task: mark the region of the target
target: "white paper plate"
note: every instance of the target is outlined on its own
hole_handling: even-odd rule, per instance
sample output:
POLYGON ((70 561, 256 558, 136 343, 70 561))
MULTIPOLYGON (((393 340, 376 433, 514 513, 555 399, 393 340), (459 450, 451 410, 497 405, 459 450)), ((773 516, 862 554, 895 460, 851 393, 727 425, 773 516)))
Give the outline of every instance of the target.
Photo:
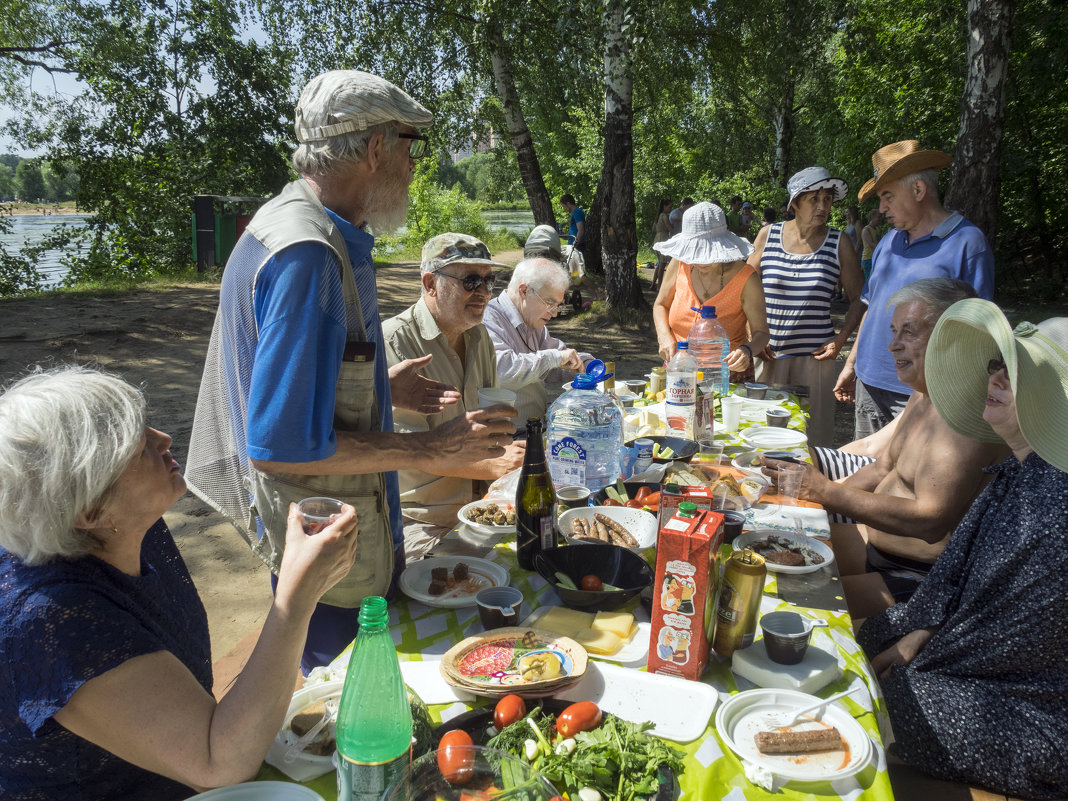
MULTIPOLYGON (((645 663, 648 653, 651 625, 649 621, 635 620, 637 632, 614 654, 608 655, 586 651, 591 658, 600 659, 627 664, 638 662, 645 663)), ((525 627, 538 628, 537 623, 541 616, 549 610, 552 606, 544 606, 538 608, 519 625, 525 627)))
POLYGON ((579 545, 592 544, 588 541, 572 539, 571 521, 577 518, 593 520, 595 515, 599 513, 617 522, 627 529, 638 543, 638 546, 629 550, 638 551, 655 546, 657 539, 657 517, 651 513, 643 510, 624 507, 599 506, 595 507, 580 507, 566 510, 559 518, 559 528, 568 543, 579 545))
MULTIPOLYGON (((834 562, 834 554, 830 547, 819 540, 805 535, 805 544, 824 559, 823 564, 796 566, 777 564, 769 561, 765 562, 768 572, 788 574, 800 574, 814 572, 828 566, 834 562)), ((755 529, 743 533, 734 540, 733 546, 735 550, 745 549, 750 543, 772 536, 783 537, 789 539, 789 534, 781 530, 771 529, 755 529)))
POLYGON ((401 590, 411 598, 429 606, 444 608, 458 608, 475 605, 475 596, 479 590, 492 586, 507 586, 509 582, 509 574, 506 568, 496 563, 480 558, 460 556, 442 556, 422 559, 408 566, 400 576, 399 585, 401 590), (427 592, 431 579, 431 570, 436 567, 444 567, 450 571, 460 562, 467 564, 471 575, 481 580, 470 582, 469 586, 449 591, 441 595, 431 595, 427 592))
POLYGON ((771 406, 776 405, 789 398, 788 393, 780 390, 767 389, 764 399, 748 398, 744 385, 739 385, 732 394, 743 399, 750 404, 757 404, 765 406, 771 406))
POLYGON ((333 681, 309 685, 295 692, 283 721, 283 726, 272 743, 266 756, 265 761, 296 781, 307 781, 335 770, 332 755, 318 755, 301 751, 291 763, 284 762, 284 757, 290 745, 299 739, 289 728, 292 718, 304 709, 317 701, 326 701, 332 698, 339 699, 343 689, 344 681, 333 681))
POLYGON ((602 710, 632 722, 650 721, 654 724, 652 734, 681 743, 695 740, 703 734, 719 699, 717 691, 710 685, 681 678, 650 673, 605 663, 591 661, 582 680, 575 685, 555 695, 558 699, 574 701, 587 700, 594 701, 602 710))
POLYGON ((466 525, 478 533, 486 535, 514 533, 517 525, 504 525, 500 526, 477 523, 469 519, 467 515, 477 508, 494 503, 499 506, 514 509, 514 504, 507 501, 497 500, 479 500, 467 504, 460 508, 457 515, 460 523, 466 525))
MULTIPOLYGON (((773 730, 765 721, 766 714, 800 709, 820 701, 818 697, 791 690, 755 689, 734 695, 722 705, 716 713, 715 724, 726 745, 740 757, 756 764, 785 779, 805 782, 835 780, 855 774, 866 766, 872 754, 872 743, 866 732, 837 701, 827 705, 822 713, 822 722, 837 728, 848 746, 848 753, 839 752, 805 755, 764 755, 757 749, 754 739, 757 732, 773 730)), ((796 723, 792 730, 823 727, 819 721, 812 720, 796 723)))
POLYGON ((753 426, 740 433, 741 437, 750 445, 755 448, 774 449, 787 449, 807 444, 807 437, 804 433, 787 428, 783 428, 763 426, 753 426))
MULTIPOLYGON (((755 450, 750 450, 739 454, 731 461, 731 465, 738 469, 763 475, 761 471, 760 463, 754 466, 751 464, 754 458, 758 459, 763 456, 762 452, 755 450)), ((801 460, 806 460, 808 457, 807 450, 800 448, 793 449, 787 448, 782 450, 791 452, 795 457, 801 460)))
POLYGON ((323 797, 306 787, 290 782, 268 781, 253 781, 237 785, 215 789, 191 797, 188 801, 323 801, 323 797))

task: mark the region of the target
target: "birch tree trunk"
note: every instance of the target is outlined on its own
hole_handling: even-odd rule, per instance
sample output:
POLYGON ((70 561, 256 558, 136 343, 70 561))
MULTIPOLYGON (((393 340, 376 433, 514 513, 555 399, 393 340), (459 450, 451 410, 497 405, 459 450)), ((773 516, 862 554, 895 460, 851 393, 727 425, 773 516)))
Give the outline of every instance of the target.
POLYGON ((557 228, 551 199, 545 185, 539 162, 515 86, 511 63, 498 30, 490 37, 491 47, 490 58, 498 96, 501 101, 510 139, 516 154, 522 182, 535 219, 535 224, 547 224, 557 228))
POLYGON ((784 94, 774 111, 773 122, 775 134, 775 146, 772 173, 773 178, 779 186, 785 186, 786 181, 792 173, 792 144, 795 133, 794 108, 795 84, 791 79, 784 86, 784 94))
POLYGON ((1005 95, 1009 62, 1011 31, 1016 8, 1016 0, 968 0, 968 73, 961 103, 961 123, 954 155, 953 171, 946 198, 946 206, 958 210, 970 221, 982 230, 992 246, 996 237, 1001 181, 1001 146, 1003 138, 1006 102, 1005 95))
POLYGON ((633 124, 632 45, 627 29, 634 26, 628 18, 626 0, 609 0, 604 13, 605 41, 605 135, 603 172, 598 193, 601 197, 601 251, 605 274, 606 303, 608 308, 638 308, 642 301, 636 272, 637 242, 634 197, 632 129, 633 124))

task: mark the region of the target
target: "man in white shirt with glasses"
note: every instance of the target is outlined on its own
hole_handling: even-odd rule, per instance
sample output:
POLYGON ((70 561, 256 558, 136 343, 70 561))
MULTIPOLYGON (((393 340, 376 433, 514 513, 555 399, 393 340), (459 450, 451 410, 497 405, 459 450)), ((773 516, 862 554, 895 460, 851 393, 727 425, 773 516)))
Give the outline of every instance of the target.
POLYGON ((488 303, 483 320, 496 349, 498 386, 517 392, 518 429, 528 417, 542 417, 548 409, 548 388, 557 388, 583 369, 585 363, 594 357, 590 354, 579 352, 549 334, 546 324, 557 315, 570 281, 570 275, 559 262, 545 258, 528 258, 518 263, 514 270, 506 290, 488 303))

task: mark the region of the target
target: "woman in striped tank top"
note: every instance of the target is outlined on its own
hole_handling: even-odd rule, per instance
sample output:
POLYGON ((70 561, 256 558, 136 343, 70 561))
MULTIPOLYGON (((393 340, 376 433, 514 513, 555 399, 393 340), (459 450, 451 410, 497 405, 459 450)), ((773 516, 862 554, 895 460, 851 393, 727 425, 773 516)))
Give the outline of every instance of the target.
POLYGON ((833 445, 835 401, 833 390, 840 368, 837 355, 859 323, 864 308, 860 298, 864 283, 855 248, 838 230, 828 225, 831 204, 844 197, 848 186, 840 179, 832 178, 823 167, 809 167, 792 176, 788 183, 789 207, 795 214, 794 219, 762 228, 747 262, 760 272, 766 300, 767 318, 772 342, 761 355, 756 373, 757 379, 769 384, 795 384, 809 387, 810 418, 808 434, 810 445, 833 445), (840 279, 851 303, 841 330, 836 335, 830 314, 830 299, 840 279))

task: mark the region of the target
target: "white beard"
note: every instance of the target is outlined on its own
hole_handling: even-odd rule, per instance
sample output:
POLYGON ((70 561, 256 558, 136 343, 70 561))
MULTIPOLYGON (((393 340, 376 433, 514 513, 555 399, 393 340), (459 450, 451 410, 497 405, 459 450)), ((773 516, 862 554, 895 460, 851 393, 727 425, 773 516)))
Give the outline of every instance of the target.
POLYGON ((366 215, 366 224, 372 231, 375 236, 379 236, 393 233, 406 223, 409 202, 407 174, 401 176, 394 172, 377 186, 369 188, 364 206, 367 210, 366 215))

